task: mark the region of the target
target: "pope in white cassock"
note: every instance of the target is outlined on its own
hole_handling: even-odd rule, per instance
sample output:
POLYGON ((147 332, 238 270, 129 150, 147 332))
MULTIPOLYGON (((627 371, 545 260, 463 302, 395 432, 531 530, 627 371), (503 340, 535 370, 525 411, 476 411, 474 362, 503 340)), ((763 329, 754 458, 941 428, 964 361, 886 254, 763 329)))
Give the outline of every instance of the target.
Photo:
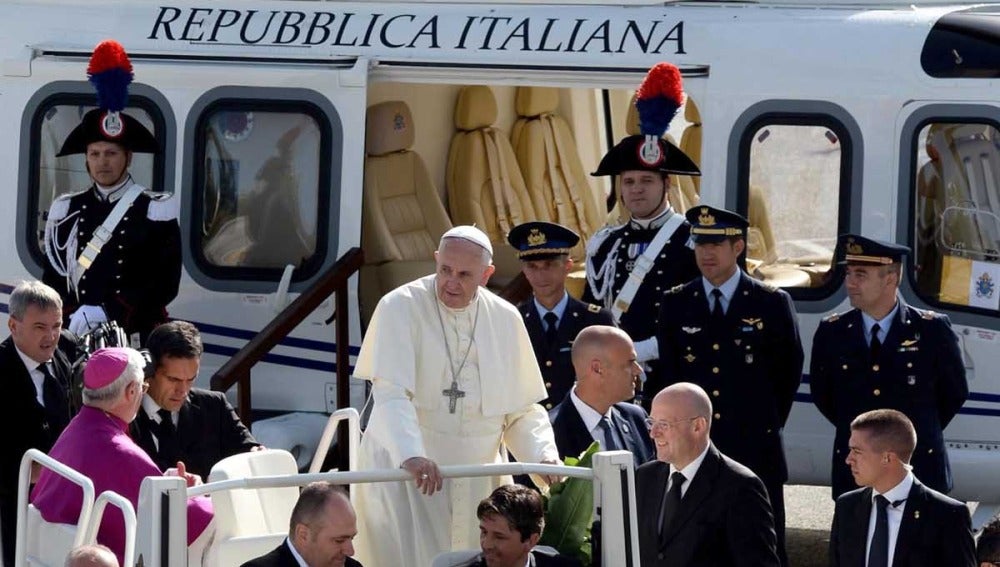
POLYGON ((560 462, 548 416, 538 403, 547 395, 521 316, 514 306, 482 287, 493 273, 492 248, 486 234, 471 226, 458 226, 444 233, 436 253, 437 273, 414 281, 389 292, 377 305, 357 359, 354 376, 372 381, 374 407, 359 450, 358 469, 404 468, 414 476, 415 482, 356 484, 353 490, 358 519, 357 558, 368 567, 427 567, 436 554, 453 549, 479 548, 479 532, 475 506, 497 486, 512 482, 510 477, 442 480, 437 466, 505 462, 507 449, 521 462, 560 462))

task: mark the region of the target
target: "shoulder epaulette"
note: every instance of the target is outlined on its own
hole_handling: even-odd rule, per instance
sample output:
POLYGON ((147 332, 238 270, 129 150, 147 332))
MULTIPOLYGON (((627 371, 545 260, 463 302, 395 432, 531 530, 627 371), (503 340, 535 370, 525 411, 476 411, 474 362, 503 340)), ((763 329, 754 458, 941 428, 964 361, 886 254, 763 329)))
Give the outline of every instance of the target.
POLYGON ((596 253, 611 234, 617 229, 621 227, 621 225, 615 225, 607 224, 591 236, 586 245, 586 252, 589 257, 596 253))
POLYGON ((929 310, 920 310, 920 314, 923 319, 932 320, 930 319, 935 319, 937 317, 937 313, 933 311, 929 310))
POLYGON ((766 281, 758 280, 761 286, 765 291, 770 292, 777 292, 780 288, 766 281))
POLYGON ((51 204, 46 218, 49 220, 60 220, 65 217, 66 217, 69 212, 70 200, 74 197, 82 194, 88 191, 90 189, 85 189, 80 191, 65 193, 58 196, 51 204))
POLYGON ((841 316, 841 314, 839 313, 835 313, 823 318, 823 322, 834 322, 838 320, 841 316))
POLYGON ((174 195, 167 193, 161 193, 149 191, 142 192, 151 199, 147 210, 147 219, 154 221, 166 221, 177 220, 179 213, 179 201, 174 195))
POLYGON ((601 309, 599 305, 587 303, 587 310, 592 313, 599 313, 601 309))

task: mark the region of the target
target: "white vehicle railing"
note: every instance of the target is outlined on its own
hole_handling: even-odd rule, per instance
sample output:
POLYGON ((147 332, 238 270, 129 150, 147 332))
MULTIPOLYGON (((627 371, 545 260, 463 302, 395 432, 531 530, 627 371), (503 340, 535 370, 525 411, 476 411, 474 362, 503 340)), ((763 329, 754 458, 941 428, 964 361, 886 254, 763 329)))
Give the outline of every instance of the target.
MULTIPOLYGON (((75 529, 74 537, 67 551, 82 544, 86 541, 87 526, 93 511, 95 500, 95 489, 91 479, 36 449, 29 449, 22 458, 19 473, 15 559, 16 566, 28 565, 29 558, 35 564, 45 564, 40 559, 28 556, 28 502, 31 479, 32 464, 37 463, 80 487, 82 491, 81 511, 75 529)), ((57 545, 59 542, 45 542, 46 546, 57 545)))
POLYGON ((88 543, 95 542, 106 507, 109 504, 120 509, 123 515, 125 530, 125 547, 123 557, 123 566, 130 566, 135 565, 135 544, 137 528, 137 518, 135 510, 131 502, 121 495, 111 491, 104 491, 96 498, 90 520, 87 527, 84 541, 88 543))
POLYGON ((346 419, 348 423, 349 470, 356 470, 357 451, 360 443, 360 416, 357 410, 353 408, 342 408, 332 413, 325 427, 308 473, 319 473, 328 453, 340 422, 346 419))
MULTIPOLYGON (((188 488, 181 477, 149 477, 144 480, 140 493, 137 552, 145 567, 187 567, 186 533, 187 529, 186 498, 227 490, 301 486, 316 481, 327 481, 343 485, 364 483, 409 481, 413 478, 401 468, 380 470, 316 473, 287 476, 266 476, 222 481, 188 488)), ((520 463, 455 466, 442 466, 440 470, 444 478, 487 477, 527 474, 552 475, 593 480, 594 502, 594 521, 601 521, 600 564, 605 566, 626 567, 639 567, 637 522, 636 515, 633 455, 625 450, 594 454, 592 468, 520 463)))

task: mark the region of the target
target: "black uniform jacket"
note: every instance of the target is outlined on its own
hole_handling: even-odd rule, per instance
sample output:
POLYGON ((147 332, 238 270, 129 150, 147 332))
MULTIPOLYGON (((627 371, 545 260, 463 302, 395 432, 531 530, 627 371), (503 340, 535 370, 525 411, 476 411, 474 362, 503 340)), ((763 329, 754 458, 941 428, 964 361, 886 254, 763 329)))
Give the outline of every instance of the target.
MULTIPOLYGON (((553 430, 558 451, 561 458, 577 457, 589 447, 594 440, 572 400, 568 392, 562 401, 548 413, 553 430)), ((653 446, 644 420, 649 416, 642 408, 631 403, 616 403, 611 410, 613 426, 626 445, 625 449, 633 453, 637 467, 653 458, 654 454, 653 446)))
MULTIPOLYGON (((267 554, 244 563, 241 567, 299 567, 299 564, 292 553, 286 541, 276 548, 267 554)), ((345 567, 362 567, 361 563, 352 558, 346 558, 345 567)))
POLYGON ((857 308, 840 315, 831 315, 821 322, 814 337, 809 379, 812 398, 818 409, 837 428, 832 463, 832 482, 834 498, 857 487, 845 462, 851 422, 857 415, 873 409, 888 408, 903 412, 912 421, 917 433, 917 448, 911 460, 915 473, 925 485, 943 493, 950 491, 953 483, 942 432, 968 397, 968 386, 957 337, 952 330, 947 316, 911 307, 899 297, 899 306, 876 360, 871 359, 861 312, 857 308))
POLYGON ((143 448, 162 470, 176 466, 177 459, 184 462, 188 472, 200 475, 207 480, 207 476, 216 463, 226 457, 248 451, 259 445, 241 421, 222 393, 194 388, 189 393, 187 401, 181 406, 177 425, 180 453, 176 459, 159 453, 153 438, 157 424, 150 419, 144 408, 140 408, 136 418, 130 425, 130 434, 135 442, 143 448))
POLYGON ((636 490, 640 554, 642 567, 741 567, 777 567, 779 563, 772 514, 766 490, 760 480, 746 467, 721 454, 714 446, 710 446, 704 460, 682 499, 673 521, 661 534, 658 524, 669 473, 669 464, 658 460, 642 465, 636 472, 636 490))
POLYGON ((570 296, 563 315, 558 324, 556 341, 552 344, 547 343, 545 330, 547 324, 541 319, 534 300, 525 301, 518 306, 530 338, 545 384, 549 396, 540 403, 548 410, 563 399, 575 382, 575 373, 572 365, 571 354, 572 343, 579 332, 586 327, 593 325, 603 325, 616 326, 610 311, 593 304, 584 303, 570 296))
POLYGON ((780 433, 788 417, 801 379, 803 353, 793 304, 787 292, 766 285, 742 273, 723 320, 719 322, 712 319, 701 276, 673 289, 664 296, 660 312, 659 342, 661 369, 667 385, 679 382, 692 382, 702 387, 710 396, 713 405, 712 442, 726 455, 747 466, 766 481, 784 482, 788 477, 780 433))
MULTIPOLYGON (((155 325, 167 321, 166 306, 177 296, 181 270, 181 248, 179 227, 176 218, 175 204, 166 202, 170 195, 144 192, 136 198, 93 263, 80 280, 78 296, 69 290, 66 277, 60 276, 50 262, 46 262, 42 281, 58 291, 64 302, 64 315, 69 316, 81 304, 102 306, 108 317, 123 326, 129 334, 138 332, 144 339, 155 325)), ((112 211, 117 201, 106 201, 99 196, 96 187, 88 190, 59 197, 50 208, 48 222, 59 225, 54 229, 55 242, 62 246, 70 240, 72 229, 76 226, 77 256, 86 248, 95 231, 112 211)), ((58 256, 66 262, 66 251, 60 251, 58 256)), ((69 264, 77 263, 74 257, 69 264)))
MULTIPOLYGON (((906 500, 894 551, 892 567, 973 567, 977 565, 969 511, 965 505, 915 481, 906 500)), ((830 541, 830 567, 866 567, 867 541, 872 504, 872 488, 861 488, 840 496, 836 503, 830 541)))

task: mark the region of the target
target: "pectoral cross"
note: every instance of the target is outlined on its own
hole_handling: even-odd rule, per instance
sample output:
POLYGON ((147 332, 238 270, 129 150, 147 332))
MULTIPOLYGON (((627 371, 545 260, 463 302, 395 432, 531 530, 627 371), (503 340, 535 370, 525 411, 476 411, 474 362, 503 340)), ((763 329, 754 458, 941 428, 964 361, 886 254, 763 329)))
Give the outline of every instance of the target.
POLYGON ((449 412, 453 415, 456 410, 457 399, 465 397, 466 393, 458 388, 457 382, 454 379, 449 389, 442 390, 442 394, 449 398, 449 412))

